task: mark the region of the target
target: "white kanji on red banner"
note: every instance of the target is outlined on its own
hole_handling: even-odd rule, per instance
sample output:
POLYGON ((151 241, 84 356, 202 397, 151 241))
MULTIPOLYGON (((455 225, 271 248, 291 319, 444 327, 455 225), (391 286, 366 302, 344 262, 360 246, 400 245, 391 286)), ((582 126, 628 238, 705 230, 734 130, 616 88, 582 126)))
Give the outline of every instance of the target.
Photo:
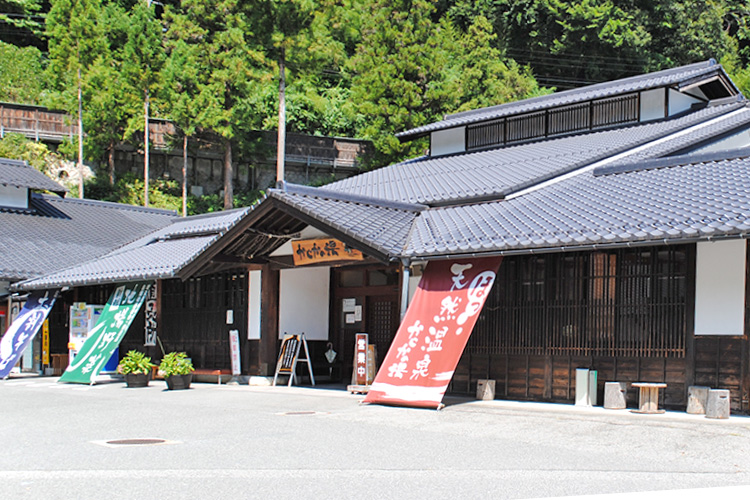
POLYGON ((388 403, 424 407, 439 407, 478 316, 493 285, 502 257, 491 257, 456 261, 430 262, 425 269, 417 290, 365 401, 375 403, 388 403))

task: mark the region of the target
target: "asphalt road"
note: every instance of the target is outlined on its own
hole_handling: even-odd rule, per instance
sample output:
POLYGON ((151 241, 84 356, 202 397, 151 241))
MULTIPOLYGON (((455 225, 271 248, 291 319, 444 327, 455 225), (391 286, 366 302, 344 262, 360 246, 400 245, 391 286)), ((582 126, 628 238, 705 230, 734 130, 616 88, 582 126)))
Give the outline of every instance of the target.
POLYGON ((88 386, 59 384, 54 377, 0 380, 0 498, 118 499, 249 498, 473 498, 512 499, 604 494, 601 498, 748 498, 750 490, 750 417, 713 420, 681 413, 639 415, 623 410, 586 409, 563 405, 449 399, 447 408, 437 411, 358 404, 363 397, 338 390, 305 388, 193 385, 189 391, 167 391, 162 380, 142 389, 127 389, 121 381, 88 386), (164 440, 163 444, 113 445, 108 441, 147 438, 164 440), (659 490, 725 487, 711 491, 667 492, 659 490), (610 494, 648 491, 660 493, 629 495, 610 494))

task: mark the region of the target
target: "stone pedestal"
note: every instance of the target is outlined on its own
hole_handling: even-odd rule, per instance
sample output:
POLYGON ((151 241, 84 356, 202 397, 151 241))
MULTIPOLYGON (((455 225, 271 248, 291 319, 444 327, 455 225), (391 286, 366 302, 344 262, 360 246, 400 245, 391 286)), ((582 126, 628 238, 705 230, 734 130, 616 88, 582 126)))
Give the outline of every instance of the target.
POLYGON ((495 393, 496 381, 487 379, 479 379, 477 382, 477 394, 476 398, 479 400, 495 400, 495 393))
POLYGON ((625 382, 606 382, 604 392, 604 409, 626 409, 626 393, 627 387, 625 382))
POLYGON ((706 407, 710 388, 705 386, 690 386, 688 389, 688 393, 687 414, 706 414, 706 407))
POLYGON ((723 389, 709 389, 706 410, 706 418, 713 418, 722 419, 729 418, 730 414, 730 391, 723 389))

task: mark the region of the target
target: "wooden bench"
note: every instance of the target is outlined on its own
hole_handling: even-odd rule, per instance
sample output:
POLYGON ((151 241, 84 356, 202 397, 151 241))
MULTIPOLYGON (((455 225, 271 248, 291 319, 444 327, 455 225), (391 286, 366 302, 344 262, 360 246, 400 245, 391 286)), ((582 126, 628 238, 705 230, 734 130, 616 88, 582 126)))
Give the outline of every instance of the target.
MULTIPOLYGON (((196 369, 192 372, 193 376, 193 381, 198 382, 203 382, 198 377, 202 379, 211 379, 212 382, 213 377, 216 377, 218 384, 221 385, 222 377, 225 376, 231 377, 231 369, 196 369)), ((154 366, 152 370, 152 380, 159 378, 163 378, 158 376, 158 366, 154 366)))
POLYGON ((219 385, 220 385, 222 380, 222 376, 226 376, 231 377, 232 374, 231 369, 195 369, 193 372, 193 381, 200 382, 204 381, 203 379, 211 379, 215 376, 219 385))
POLYGON ((640 413, 651 414, 664 413, 665 410, 658 410, 659 393, 659 389, 668 387, 666 383, 657 383, 637 382, 631 384, 632 386, 640 389, 639 398, 639 410, 632 410, 633 412, 640 413))

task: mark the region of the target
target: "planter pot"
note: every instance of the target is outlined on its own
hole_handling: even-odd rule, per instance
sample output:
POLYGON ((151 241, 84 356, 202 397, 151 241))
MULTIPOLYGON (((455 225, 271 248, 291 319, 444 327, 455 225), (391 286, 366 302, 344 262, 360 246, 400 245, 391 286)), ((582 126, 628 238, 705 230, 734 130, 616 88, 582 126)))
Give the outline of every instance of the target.
POLYGON ((192 378, 192 374, 188 374, 186 375, 172 375, 165 378, 167 384, 167 388, 170 390, 189 389, 192 378))
POLYGON ((137 373, 132 373, 130 374, 125 374, 124 376, 126 383, 127 387, 144 387, 148 386, 149 378, 150 378, 149 374, 137 373))

